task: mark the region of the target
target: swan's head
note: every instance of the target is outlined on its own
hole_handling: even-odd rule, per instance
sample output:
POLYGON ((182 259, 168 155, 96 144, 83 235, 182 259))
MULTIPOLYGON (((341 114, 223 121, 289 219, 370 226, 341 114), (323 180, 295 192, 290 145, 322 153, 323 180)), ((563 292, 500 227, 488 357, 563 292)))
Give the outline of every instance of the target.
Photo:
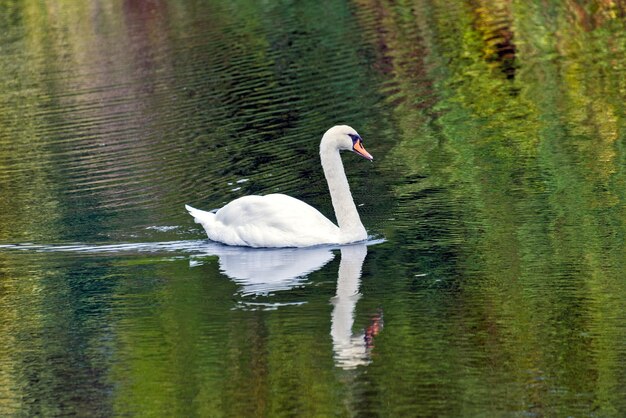
POLYGON ((329 129, 323 136, 321 145, 322 149, 326 146, 334 148, 338 150, 350 150, 371 161, 373 158, 366 150, 363 145, 363 141, 360 135, 352 127, 345 125, 338 125, 329 129))

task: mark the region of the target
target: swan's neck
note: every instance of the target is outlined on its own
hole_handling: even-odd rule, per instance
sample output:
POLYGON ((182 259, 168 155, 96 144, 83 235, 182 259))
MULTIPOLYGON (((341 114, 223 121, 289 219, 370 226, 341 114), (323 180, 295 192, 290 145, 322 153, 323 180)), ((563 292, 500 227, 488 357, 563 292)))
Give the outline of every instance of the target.
POLYGON ((321 162, 328 185, 333 207, 342 238, 346 242, 352 242, 366 239, 367 235, 366 231, 361 221, 355 204, 354 203, 339 152, 336 148, 322 146, 320 149, 321 162))

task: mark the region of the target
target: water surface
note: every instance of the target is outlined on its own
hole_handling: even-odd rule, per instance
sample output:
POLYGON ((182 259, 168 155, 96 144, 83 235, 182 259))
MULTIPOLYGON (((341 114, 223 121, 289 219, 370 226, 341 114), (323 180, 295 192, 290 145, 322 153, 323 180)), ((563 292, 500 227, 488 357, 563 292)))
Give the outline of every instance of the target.
POLYGON ((0 7, 0 303, 0 414, 12 416, 547 416, 626 416, 626 191, 626 8, 622 1, 511 1, 315 2, 121 1, 107 2, 5 2, 0 7), (332 218, 332 209, 316 153, 322 132, 338 122, 357 128, 375 159, 372 164, 349 154, 343 157, 353 194, 372 239, 356 246, 269 250, 238 249, 209 242, 185 212, 184 203, 209 210, 245 194, 286 193, 310 203, 332 218))

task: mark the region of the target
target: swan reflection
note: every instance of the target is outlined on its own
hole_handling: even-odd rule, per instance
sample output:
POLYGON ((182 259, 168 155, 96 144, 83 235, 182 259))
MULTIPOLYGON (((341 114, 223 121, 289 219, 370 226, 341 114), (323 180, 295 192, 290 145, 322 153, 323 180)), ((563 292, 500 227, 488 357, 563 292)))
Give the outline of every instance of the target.
MULTIPOLYGON (((261 249, 215 245, 205 255, 219 255, 219 266, 221 271, 240 286, 242 295, 267 295, 274 292, 288 290, 301 284, 308 274, 320 269, 333 259, 332 247, 261 249)), ((359 292, 362 266, 367 255, 367 244, 355 244, 340 247, 341 258, 338 273, 336 294, 331 300, 333 307, 331 315, 331 327, 330 331, 336 365, 344 369, 352 369, 369 363, 373 339, 382 327, 382 313, 375 314, 368 328, 353 332, 355 309, 360 296, 359 292)), ((192 261, 192 266, 200 263, 192 261)))
POLYGON ((367 329, 353 332, 354 316, 356 305, 361 295, 359 291, 362 266, 367 254, 367 245, 352 245, 341 247, 341 258, 338 275, 336 295, 331 299, 333 306, 331 317, 331 334, 336 365, 345 369, 352 369, 358 366, 370 364, 370 352, 373 345, 373 339, 378 333, 382 327, 382 314, 379 313, 373 317, 372 322, 367 329))
MULTIPOLYGON (((335 257, 329 247, 291 248, 267 249, 258 249, 246 247, 225 246, 220 244, 212 246, 205 251, 205 255, 218 255, 220 271, 226 275, 241 287, 241 294, 246 295, 267 295, 274 292, 288 290, 301 284, 305 280, 307 275, 320 269, 335 257)), ((191 266, 198 265, 199 261, 192 261, 191 266)))

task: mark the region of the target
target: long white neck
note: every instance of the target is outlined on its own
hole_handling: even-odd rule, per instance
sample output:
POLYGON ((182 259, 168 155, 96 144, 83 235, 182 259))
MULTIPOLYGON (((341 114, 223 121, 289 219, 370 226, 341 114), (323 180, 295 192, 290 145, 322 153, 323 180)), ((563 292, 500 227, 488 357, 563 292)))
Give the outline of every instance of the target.
POLYGON ((327 181, 332 202, 342 239, 345 243, 363 240, 367 238, 367 233, 361 221, 355 204, 354 203, 341 159, 339 151, 336 147, 328 146, 323 139, 320 148, 320 157, 325 177, 327 181))

